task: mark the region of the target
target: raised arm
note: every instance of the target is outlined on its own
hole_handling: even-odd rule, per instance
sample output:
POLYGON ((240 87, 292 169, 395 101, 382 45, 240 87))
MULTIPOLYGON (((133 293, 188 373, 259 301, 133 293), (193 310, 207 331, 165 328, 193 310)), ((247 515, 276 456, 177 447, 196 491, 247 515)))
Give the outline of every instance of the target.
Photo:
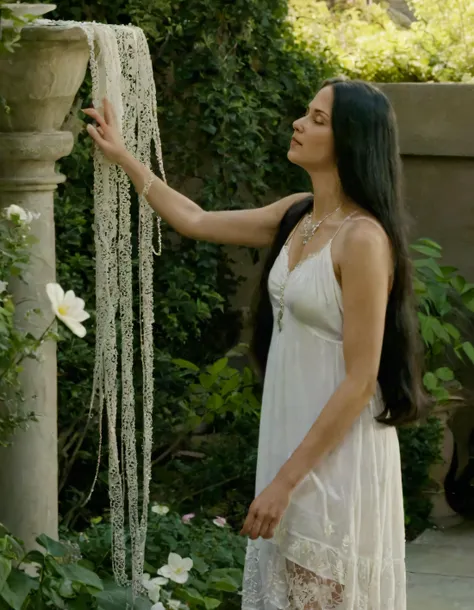
MULTIPOLYGON (((306 193, 293 194, 261 208, 247 210, 213 211, 205 211, 199 205, 170 187, 157 177, 150 186, 147 197, 150 206, 169 224, 179 233, 190 238, 224 244, 231 244, 254 247, 265 247, 272 243, 280 222, 289 207, 310 194, 306 193)), ((116 125, 113 109, 108 101, 104 99, 104 117, 95 109, 85 109, 85 113, 96 121, 97 127, 87 125, 88 132, 107 158, 114 163, 119 164, 129 176, 138 192, 142 191, 150 176, 150 170, 137 160, 126 150, 116 125)))

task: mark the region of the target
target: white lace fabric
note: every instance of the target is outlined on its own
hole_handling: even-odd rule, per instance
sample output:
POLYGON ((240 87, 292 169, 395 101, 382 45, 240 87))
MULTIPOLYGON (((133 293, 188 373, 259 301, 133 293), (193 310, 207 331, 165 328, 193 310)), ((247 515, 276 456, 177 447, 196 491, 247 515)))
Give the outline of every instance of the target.
MULTIPOLYGON (((154 213, 145 200, 139 200, 138 236, 140 311, 139 316, 141 360, 143 375, 143 482, 139 486, 134 381, 134 326, 132 281, 131 188, 130 181, 122 169, 109 163, 96 147, 94 157, 94 192, 96 275, 96 350, 91 409, 97 404, 100 423, 106 407, 109 451, 108 474, 112 529, 112 557, 114 574, 119 584, 128 585, 126 548, 127 520, 131 546, 132 585, 135 593, 141 592, 148 515, 153 425, 153 225, 154 213), (120 424, 122 437, 117 439, 117 428, 120 424), (118 392, 119 366, 121 383, 120 396, 118 392)), ((107 97, 113 105, 125 145, 141 162, 150 168, 153 152, 156 156, 161 175, 165 180, 157 115, 156 92, 150 55, 144 31, 134 26, 120 26, 87 22, 37 20, 36 25, 55 27, 82 27, 89 43, 93 101, 95 108, 101 108, 103 98, 107 97)), ((158 255, 161 251, 160 220, 158 217, 158 255)), ((103 440, 100 435, 99 459, 103 440)), ((93 486, 98 478, 99 462, 93 486)))
MULTIPOLYGON (((403 502, 399 445, 396 429, 378 423, 374 417, 384 409, 379 389, 340 444, 310 472, 292 494, 290 504, 272 540, 249 541, 243 588, 242 610, 406 610, 405 545, 403 502)), ((269 289, 274 312, 275 325, 267 363, 260 428, 256 489, 257 495, 272 481, 282 466, 301 442, 345 376, 342 336, 343 322, 342 292, 334 274, 330 243, 288 273, 288 248, 283 248, 269 276, 269 289), (276 322, 280 304, 282 282, 286 282, 284 310, 281 333, 276 322)))

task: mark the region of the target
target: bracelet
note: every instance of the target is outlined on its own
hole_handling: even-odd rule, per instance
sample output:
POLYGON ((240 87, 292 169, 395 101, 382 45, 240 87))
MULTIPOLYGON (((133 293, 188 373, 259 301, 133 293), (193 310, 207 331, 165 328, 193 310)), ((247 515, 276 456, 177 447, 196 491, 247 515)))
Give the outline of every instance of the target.
POLYGON ((146 198, 148 194, 150 188, 153 183, 157 178, 151 171, 148 179, 147 179, 140 195, 141 198, 146 198))

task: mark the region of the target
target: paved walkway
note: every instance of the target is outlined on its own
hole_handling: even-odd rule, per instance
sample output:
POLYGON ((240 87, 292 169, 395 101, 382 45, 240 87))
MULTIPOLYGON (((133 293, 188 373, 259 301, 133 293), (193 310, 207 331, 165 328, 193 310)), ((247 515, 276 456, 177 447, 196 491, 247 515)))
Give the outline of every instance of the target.
POLYGON ((407 546, 408 610, 473 610, 474 606, 474 523, 462 523, 464 524, 441 530, 427 530, 415 541, 407 546))

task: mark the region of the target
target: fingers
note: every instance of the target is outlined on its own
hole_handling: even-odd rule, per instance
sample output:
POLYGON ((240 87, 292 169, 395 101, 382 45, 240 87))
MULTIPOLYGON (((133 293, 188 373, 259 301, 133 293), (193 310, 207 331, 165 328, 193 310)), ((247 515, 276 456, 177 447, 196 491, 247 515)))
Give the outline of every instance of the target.
POLYGON ((274 532, 277 524, 277 520, 276 519, 268 518, 263 523, 260 529, 260 536, 264 539, 269 539, 273 538, 274 532))
POLYGON ((108 99, 104 98, 103 100, 104 114, 105 119, 108 125, 116 125, 116 117, 114 109, 112 105, 108 99))
POLYGON ((103 116, 95 109, 94 108, 91 108, 87 109, 83 109, 83 112, 88 116, 95 120, 99 126, 103 129, 107 129, 107 122, 103 116))
POLYGON ((260 536, 262 531, 263 525, 266 531, 268 525, 264 524, 266 520, 263 516, 260 516, 258 510, 251 506, 245 522, 241 532, 240 532, 242 536, 249 536, 251 540, 256 540, 260 536))
POLYGON ((95 127, 89 124, 86 127, 87 131, 96 143, 100 144, 103 140, 102 136, 95 127))
POLYGON ((249 535, 250 532, 253 525, 253 515, 249 512, 242 528, 240 532, 240 535, 245 536, 249 535))
POLYGON ((250 539, 255 540, 257 540, 260 535, 261 530, 263 522, 262 520, 257 517, 257 518, 254 519, 249 535, 250 539))

